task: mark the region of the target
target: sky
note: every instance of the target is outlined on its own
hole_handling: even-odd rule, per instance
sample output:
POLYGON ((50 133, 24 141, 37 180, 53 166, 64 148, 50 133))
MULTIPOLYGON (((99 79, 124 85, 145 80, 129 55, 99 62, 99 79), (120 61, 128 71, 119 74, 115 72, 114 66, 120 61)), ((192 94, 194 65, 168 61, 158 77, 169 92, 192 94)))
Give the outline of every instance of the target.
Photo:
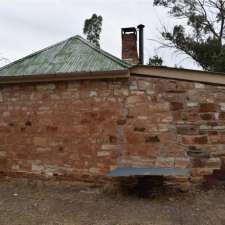
MULTIPOLYGON (((15 0, 11 1, 7 0, 0 0, 0 25, 1 29, 0 42, 0 57, 8 58, 11 62, 34 52, 66 39, 73 36, 78 35, 84 36, 82 32, 85 19, 90 17, 94 13, 103 16, 103 24, 101 38, 101 48, 120 58, 121 58, 121 27, 132 27, 141 24, 145 24, 144 43, 145 64, 148 58, 156 54, 162 57, 166 66, 181 66, 185 68, 195 69, 199 69, 195 62, 183 54, 177 54, 173 49, 162 49, 158 43, 152 40, 161 40, 160 31, 164 25, 170 28, 174 25, 175 21, 167 14, 166 10, 159 7, 153 7, 153 0, 15 0)), ((4 64, 8 61, 1 61, 0 65, 4 64)))

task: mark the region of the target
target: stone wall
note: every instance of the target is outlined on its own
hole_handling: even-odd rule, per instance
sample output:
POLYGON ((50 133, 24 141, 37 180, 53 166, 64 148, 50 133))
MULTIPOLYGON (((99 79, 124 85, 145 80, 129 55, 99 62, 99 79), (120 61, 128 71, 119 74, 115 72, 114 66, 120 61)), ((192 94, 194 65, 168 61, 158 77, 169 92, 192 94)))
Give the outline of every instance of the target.
POLYGON ((111 170, 119 166, 146 167, 163 167, 192 168, 191 181, 196 182, 201 181, 203 176, 212 174, 214 170, 221 168, 221 160, 225 154, 225 86, 209 85, 198 83, 146 77, 132 77, 128 79, 103 81, 105 80, 76 81, 36 84, 5 85, 0 87, 0 172, 19 172, 27 174, 33 174, 51 176, 55 175, 70 176, 104 176, 111 170))

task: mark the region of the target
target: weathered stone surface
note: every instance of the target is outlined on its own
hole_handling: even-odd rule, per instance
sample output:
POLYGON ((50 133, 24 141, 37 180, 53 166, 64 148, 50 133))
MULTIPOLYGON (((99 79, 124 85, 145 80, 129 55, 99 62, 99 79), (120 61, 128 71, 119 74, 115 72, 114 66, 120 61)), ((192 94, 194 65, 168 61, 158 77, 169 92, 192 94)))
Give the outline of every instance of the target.
POLYGON ((161 168, 173 168, 175 165, 175 159, 173 158, 166 158, 160 157, 162 158, 158 158, 156 161, 156 165, 154 166, 161 168))
POLYGON ((0 93, 0 102, 3 102, 3 96, 1 92, 0 93))
POLYGON ((138 86, 140 90, 146 90, 151 84, 151 83, 145 80, 139 80, 138 82, 138 86))
POLYGON ((200 112, 204 113, 211 112, 216 112, 216 108, 217 108, 215 104, 213 103, 201 103, 200 106, 200 112))
POLYGON ((201 83, 195 83, 195 88, 198 89, 204 89, 205 87, 205 85, 201 83))
POLYGON ((0 151, 0 158, 2 158, 6 157, 6 152, 4 151, 0 151))
POLYGON ((33 141, 34 143, 34 145, 39 146, 46 146, 47 144, 47 138, 45 137, 34 137, 33 141))
POLYGON ((99 151, 98 153, 97 151, 97 156, 100 157, 110 156, 110 152, 106 151, 99 151))
POLYGON ((120 149, 120 146, 118 145, 105 144, 103 145, 102 145, 101 149, 104 150, 110 150, 108 151, 112 150, 116 150, 120 149))
POLYGON ((139 95, 135 95, 137 96, 131 96, 127 98, 127 103, 129 104, 133 104, 140 103, 144 102, 144 97, 139 95))
POLYGON ((208 167, 211 168, 216 169, 220 169, 222 165, 221 159, 219 158, 211 158, 207 160, 206 159, 205 165, 208 169, 208 167))
POLYGON ((182 110, 183 108, 183 103, 181 102, 171 102, 171 110, 173 111, 182 110))
POLYGON ((191 167, 191 160, 188 158, 175 158, 175 167, 178 168, 186 168, 191 167))
POLYGON ((201 182, 203 176, 212 174, 215 169, 220 169, 221 165, 220 159, 225 156, 225 115, 224 108, 225 96, 221 87, 198 83, 147 77, 132 77, 127 80, 122 79, 102 81, 103 80, 59 82, 55 83, 6 85, 1 88, 0 96, 0 147, 1 171, 25 172, 51 176, 55 174, 59 175, 72 174, 106 175, 111 169, 123 166, 136 167, 165 167, 188 168, 193 169, 191 181, 196 182, 201 182))

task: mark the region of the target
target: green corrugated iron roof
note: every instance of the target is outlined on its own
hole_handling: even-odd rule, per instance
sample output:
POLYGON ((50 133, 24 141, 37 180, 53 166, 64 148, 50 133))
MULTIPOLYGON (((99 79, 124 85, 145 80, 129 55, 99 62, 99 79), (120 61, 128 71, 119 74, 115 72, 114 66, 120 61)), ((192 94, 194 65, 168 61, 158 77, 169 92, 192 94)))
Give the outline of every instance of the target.
POLYGON ((33 75, 56 74, 70 73, 85 72, 103 72, 120 70, 127 70, 131 65, 100 49, 99 49, 81 37, 79 36, 74 36, 64 41, 44 49, 40 51, 23 58, 19 60, 0 68, 0 77, 15 76, 33 75))

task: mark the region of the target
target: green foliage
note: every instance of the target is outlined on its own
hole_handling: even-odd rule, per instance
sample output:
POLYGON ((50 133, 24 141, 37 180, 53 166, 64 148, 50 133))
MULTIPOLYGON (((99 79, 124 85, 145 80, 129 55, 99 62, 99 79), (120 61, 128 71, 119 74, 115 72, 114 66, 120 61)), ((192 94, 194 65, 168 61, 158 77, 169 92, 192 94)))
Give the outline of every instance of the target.
POLYGON ((100 35, 102 30, 102 24, 103 20, 102 16, 99 16, 95 14, 93 14, 91 18, 85 20, 84 24, 83 33, 87 36, 87 40, 94 44, 98 47, 100 48, 100 42, 99 44, 100 39, 100 35))
POLYGON ((219 72, 225 72, 225 48, 224 46, 220 53, 215 62, 214 67, 214 71, 219 72))
POLYGON ((183 52, 188 55, 198 63, 205 70, 213 70, 215 62, 219 56, 223 47, 223 43, 225 36, 225 0, 154 0, 154 6, 161 6, 167 8, 170 15, 182 21, 182 25, 180 24, 174 26, 172 32, 168 31, 165 26, 164 29, 161 33, 162 36, 165 41, 164 45, 167 47, 171 47, 183 52), (184 22, 186 23, 184 26, 184 22))
POLYGON ((153 66, 162 66, 163 65, 163 61, 162 58, 157 55, 155 55, 151 58, 149 58, 149 62, 148 65, 153 66))

